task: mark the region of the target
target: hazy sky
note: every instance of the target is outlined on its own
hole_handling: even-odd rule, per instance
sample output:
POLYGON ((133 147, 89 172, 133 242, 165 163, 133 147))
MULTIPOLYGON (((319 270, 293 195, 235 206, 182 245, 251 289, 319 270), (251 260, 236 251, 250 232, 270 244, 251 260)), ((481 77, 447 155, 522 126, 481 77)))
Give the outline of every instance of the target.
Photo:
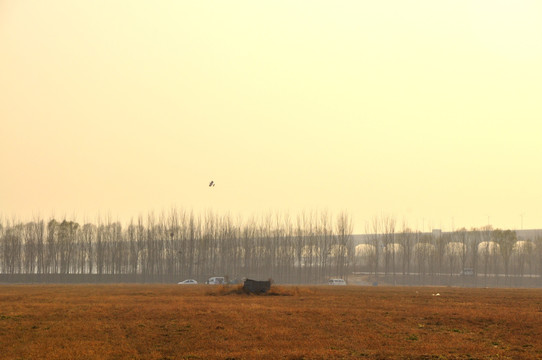
POLYGON ((304 211, 350 212, 357 232, 364 232, 366 222, 385 213, 418 229, 484 226, 489 222, 499 228, 526 228, 542 228, 542 1, 314 1, 152 1, 0 0, 0 216, 28 220, 37 215, 93 220, 106 214, 125 222, 142 214, 166 212, 173 207, 238 215, 245 218, 270 212, 298 214, 304 211))

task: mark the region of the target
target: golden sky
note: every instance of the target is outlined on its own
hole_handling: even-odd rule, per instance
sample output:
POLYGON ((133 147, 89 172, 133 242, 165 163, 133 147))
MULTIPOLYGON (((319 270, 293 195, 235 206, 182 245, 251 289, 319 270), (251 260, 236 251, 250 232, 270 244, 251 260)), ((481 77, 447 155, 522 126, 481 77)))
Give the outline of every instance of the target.
POLYGON ((384 213, 419 230, 480 227, 488 224, 505 228, 542 228, 542 1, 402 1, 152 1, 0 0, 0 216, 5 218, 70 217, 91 221, 104 214, 125 222, 151 211, 159 213, 175 207, 197 211, 211 210, 247 218, 271 212, 297 214, 310 211, 351 214, 356 232, 365 232, 365 224, 384 213))

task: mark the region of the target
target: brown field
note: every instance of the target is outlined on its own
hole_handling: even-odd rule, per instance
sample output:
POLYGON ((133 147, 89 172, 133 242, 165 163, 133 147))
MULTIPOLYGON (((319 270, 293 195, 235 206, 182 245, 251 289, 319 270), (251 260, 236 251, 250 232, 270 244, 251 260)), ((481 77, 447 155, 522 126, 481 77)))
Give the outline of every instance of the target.
POLYGON ((272 286, 272 295, 260 296, 241 294, 236 287, 161 285, 2 285, 0 289, 0 359, 324 359, 525 359, 542 358, 542 290, 529 289, 477 289, 413 287, 290 287, 272 286))

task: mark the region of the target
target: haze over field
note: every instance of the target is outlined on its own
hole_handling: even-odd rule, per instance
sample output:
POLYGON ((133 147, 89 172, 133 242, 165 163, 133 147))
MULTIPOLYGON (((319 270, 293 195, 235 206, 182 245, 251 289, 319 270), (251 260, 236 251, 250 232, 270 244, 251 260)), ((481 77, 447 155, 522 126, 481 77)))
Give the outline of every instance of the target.
POLYGON ((326 209, 335 215, 344 210, 351 214, 355 233, 365 232, 365 223, 381 213, 389 214, 421 231, 490 225, 501 228, 542 228, 542 147, 540 139, 542 132, 542 3, 535 1, 323 1, 223 2, 155 1, 0 1, 0 216, 30 219, 37 215, 88 219, 106 215, 125 221, 149 211, 167 211, 172 207, 223 212, 246 217, 271 211, 292 213, 326 209))

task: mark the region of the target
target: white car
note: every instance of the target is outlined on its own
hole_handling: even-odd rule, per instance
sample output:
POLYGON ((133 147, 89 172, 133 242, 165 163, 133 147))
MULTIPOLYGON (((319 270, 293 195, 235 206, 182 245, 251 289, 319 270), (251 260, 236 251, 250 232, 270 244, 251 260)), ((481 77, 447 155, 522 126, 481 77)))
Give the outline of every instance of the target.
POLYGON ((199 283, 196 280, 192 279, 188 279, 180 282, 178 282, 178 284, 183 285, 195 285, 199 283))
POLYGON ((346 281, 342 279, 331 279, 328 281, 328 285, 346 285, 346 281))
POLYGON ((206 284, 217 285, 222 285, 226 284, 225 278, 223 277, 210 277, 206 282, 206 284))

